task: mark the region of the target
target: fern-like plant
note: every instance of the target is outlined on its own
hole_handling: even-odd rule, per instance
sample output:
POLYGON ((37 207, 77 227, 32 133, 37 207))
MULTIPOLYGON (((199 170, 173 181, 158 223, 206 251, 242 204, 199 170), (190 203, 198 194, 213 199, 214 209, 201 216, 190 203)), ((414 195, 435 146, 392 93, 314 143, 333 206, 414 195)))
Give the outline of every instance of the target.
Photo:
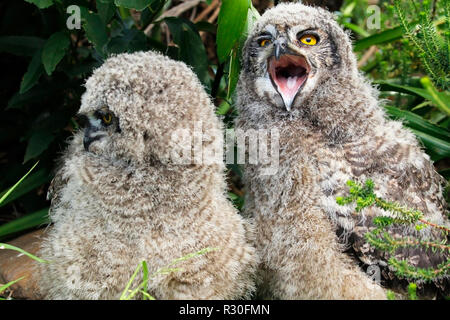
MULTIPOLYGON (((450 252, 450 246, 448 242, 449 228, 445 226, 435 224, 425 219, 423 214, 420 210, 411 209, 394 202, 387 201, 377 196, 374 192, 374 184, 372 180, 367 180, 363 185, 353 181, 348 181, 347 184, 350 188, 348 197, 337 197, 336 200, 339 205, 344 205, 356 203, 356 211, 359 212, 367 207, 376 206, 391 214, 388 216, 377 216, 373 221, 376 227, 375 229, 366 233, 365 238, 370 244, 379 250, 393 254, 397 249, 414 247, 417 248, 430 249, 432 254, 434 254, 450 252), (437 229, 444 234, 444 240, 440 241, 416 238, 407 236, 399 239, 393 238, 387 231, 387 227, 394 225, 414 225, 417 230, 428 227, 437 229)), ((407 260, 401 260, 391 257, 387 262, 394 270, 398 277, 410 280, 417 280, 427 282, 435 280, 442 277, 448 277, 450 273, 450 257, 445 261, 435 267, 425 268, 420 268, 409 264, 407 260)))
POLYGON ((445 12, 445 21, 446 27, 442 35, 437 31, 433 17, 432 1, 428 0, 424 0, 421 5, 421 9, 417 8, 417 4, 412 0, 409 0, 412 8, 418 13, 418 20, 414 23, 408 21, 405 10, 402 5, 402 0, 394 0, 394 4, 395 10, 406 35, 418 51, 420 57, 425 69, 429 74, 435 84, 446 91, 449 87, 450 59, 450 0, 443 0, 445 12))

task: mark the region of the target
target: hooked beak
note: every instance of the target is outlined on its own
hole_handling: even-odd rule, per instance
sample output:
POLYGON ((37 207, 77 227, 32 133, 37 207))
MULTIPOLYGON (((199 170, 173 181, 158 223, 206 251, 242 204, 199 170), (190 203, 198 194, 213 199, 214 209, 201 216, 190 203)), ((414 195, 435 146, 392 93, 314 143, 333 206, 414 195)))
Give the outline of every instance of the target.
POLYGON ((89 147, 94 141, 98 140, 105 135, 101 132, 99 132, 99 127, 95 125, 92 120, 89 119, 87 122, 87 125, 84 131, 83 144, 85 151, 89 151, 89 147))
POLYGON ((281 56, 282 55, 286 53, 286 43, 279 40, 276 40, 275 43, 274 55, 277 61, 278 60, 279 60, 281 56))

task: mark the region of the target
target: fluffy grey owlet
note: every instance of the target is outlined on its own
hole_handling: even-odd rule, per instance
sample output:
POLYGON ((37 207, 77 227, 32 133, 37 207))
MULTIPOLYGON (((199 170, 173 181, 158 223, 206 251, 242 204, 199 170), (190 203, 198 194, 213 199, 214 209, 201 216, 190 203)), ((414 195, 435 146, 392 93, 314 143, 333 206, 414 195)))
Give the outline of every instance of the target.
MULTIPOLYGON (((449 225, 443 197, 442 177, 437 174, 429 158, 423 151, 411 132, 403 128, 401 122, 388 120, 378 100, 377 92, 358 71, 349 36, 341 29, 330 12, 298 4, 281 4, 266 12, 255 24, 243 48, 242 63, 243 67, 238 84, 236 105, 239 111, 236 127, 245 131, 252 129, 279 129, 279 169, 275 175, 261 175, 262 165, 247 164, 245 170, 245 182, 247 190, 246 213, 254 218, 256 229, 256 247, 261 258, 259 294, 264 297, 291 299, 385 299, 386 295, 383 285, 396 277, 386 263, 389 256, 375 249, 366 242, 364 234, 374 227, 373 218, 387 212, 371 207, 357 213, 354 205, 338 206, 335 197, 348 195, 347 180, 362 182, 370 178, 375 182, 375 192, 379 197, 421 210, 432 223, 449 225), (380 271, 378 282, 368 277, 360 266, 380 271)), ((408 259, 413 265, 422 267, 435 266, 445 258, 412 248, 396 252, 397 259, 408 259)), ((408 227, 397 227, 389 230, 393 237, 408 235, 443 240, 441 233, 425 228, 420 232, 408 227)))
MULTIPOLYGON (((184 63, 174 61, 153 51, 112 56, 88 78, 79 113, 87 118, 87 127, 75 133, 61 161, 60 167, 52 184, 50 217, 53 224, 45 236, 39 255, 51 263, 40 265, 40 287, 46 299, 118 299, 141 260, 147 262, 149 275, 148 292, 158 299, 236 299, 248 296, 254 290, 253 277, 257 261, 254 248, 248 243, 251 229, 227 199, 222 158, 219 150, 220 161, 211 161, 209 153, 203 151, 203 160, 190 163, 180 163, 173 153, 182 141, 173 138, 177 130, 187 130, 189 140, 196 125, 200 132, 200 146, 206 147, 222 141, 222 126, 215 114, 213 105, 194 73, 184 63), (218 248, 213 251, 170 265, 174 260, 205 248, 218 248), (181 269, 173 272, 155 273, 166 266, 181 269)), ((131 289, 135 288, 143 279, 139 274, 131 289)))

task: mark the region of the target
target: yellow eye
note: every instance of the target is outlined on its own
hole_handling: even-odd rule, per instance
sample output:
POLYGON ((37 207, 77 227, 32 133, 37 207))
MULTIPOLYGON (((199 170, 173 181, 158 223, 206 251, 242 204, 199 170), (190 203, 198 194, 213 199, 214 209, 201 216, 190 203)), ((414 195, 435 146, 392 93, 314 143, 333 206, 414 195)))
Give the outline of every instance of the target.
POLYGON ((112 116, 111 113, 108 113, 102 116, 103 123, 104 122, 106 124, 110 124, 112 120, 112 116))
POLYGON ((270 44, 271 41, 267 39, 265 39, 260 42, 260 46, 263 47, 269 44, 270 44))
POLYGON ((300 39, 300 40, 303 44, 310 45, 315 45, 317 43, 317 39, 314 35, 310 35, 310 34, 308 35, 303 35, 300 39))

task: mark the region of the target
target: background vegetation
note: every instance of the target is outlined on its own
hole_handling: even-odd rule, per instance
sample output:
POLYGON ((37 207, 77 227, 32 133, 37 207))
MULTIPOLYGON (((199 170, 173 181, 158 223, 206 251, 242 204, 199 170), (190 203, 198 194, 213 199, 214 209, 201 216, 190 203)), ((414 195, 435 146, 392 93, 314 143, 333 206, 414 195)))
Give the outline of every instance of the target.
MULTIPOLYGON (((255 19, 274 3, 269 0, 184 0, 3 0, 0 4, 0 64, 3 75, 0 81, 0 190, 5 190, 0 197, 39 161, 38 165, 16 189, 4 198, 0 206, 0 240, 6 240, 47 221, 48 202, 46 194, 56 160, 65 146, 65 140, 78 128, 76 115, 85 80, 110 54, 143 50, 156 50, 190 64, 214 100, 217 110, 229 127, 236 112, 233 106, 233 95, 239 71, 239 46, 255 19), (75 4, 81 8, 81 29, 68 30, 66 23, 71 13, 67 13, 67 7, 75 4)), ((388 0, 311 1, 306 2, 326 3, 336 11, 339 23, 352 32, 360 69, 379 86, 382 98, 386 99, 386 110, 391 117, 401 119, 419 137, 439 172, 448 180, 450 176, 450 129, 449 58, 450 39, 449 0, 388 0), (374 12, 367 9, 369 4, 376 4, 381 11, 380 28, 369 29, 374 12)), ((239 208, 244 204, 239 166, 229 166, 230 196, 239 208)))

